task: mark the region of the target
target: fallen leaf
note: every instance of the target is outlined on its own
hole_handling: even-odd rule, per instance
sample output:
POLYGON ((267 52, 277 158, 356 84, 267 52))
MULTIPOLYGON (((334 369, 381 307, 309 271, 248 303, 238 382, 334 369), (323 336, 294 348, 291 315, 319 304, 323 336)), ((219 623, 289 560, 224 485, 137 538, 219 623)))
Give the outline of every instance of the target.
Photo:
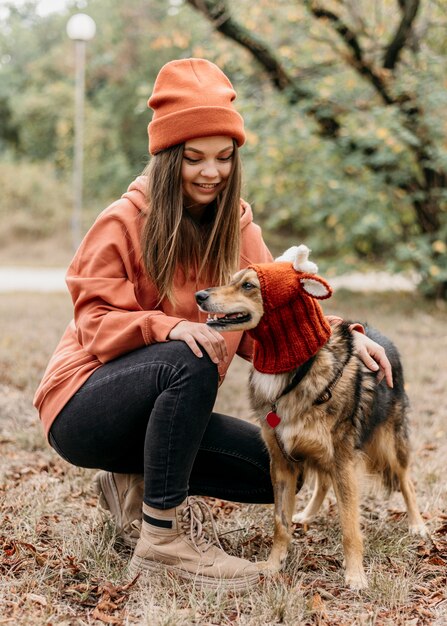
POLYGON ((429 557, 428 562, 432 565, 443 566, 447 565, 447 562, 439 556, 436 555, 429 557))
POLYGON ((325 611, 325 604, 321 597, 320 593, 315 593, 312 598, 312 610, 319 613, 324 613, 325 611))
POLYGON ((47 600, 44 596, 32 593, 28 593, 25 595, 25 599, 36 604, 38 604, 42 606, 47 606, 47 600))
POLYGON ((111 624, 122 625, 123 621, 121 617, 111 616, 104 613, 96 607, 95 608, 92 613, 92 617, 107 624, 111 624))

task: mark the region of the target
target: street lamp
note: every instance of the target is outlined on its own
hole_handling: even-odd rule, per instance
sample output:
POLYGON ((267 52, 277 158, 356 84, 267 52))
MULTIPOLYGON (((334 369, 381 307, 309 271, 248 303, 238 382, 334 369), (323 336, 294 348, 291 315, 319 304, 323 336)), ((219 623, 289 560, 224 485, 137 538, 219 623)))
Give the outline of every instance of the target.
POLYGON ((81 12, 72 16, 67 23, 66 30, 69 37, 74 41, 75 47, 75 122, 73 181, 72 239, 75 251, 81 240, 81 221, 83 186, 83 150, 84 116, 85 70, 86 42, 94 37, 96 30, 95 21, 89 16, 81 12))

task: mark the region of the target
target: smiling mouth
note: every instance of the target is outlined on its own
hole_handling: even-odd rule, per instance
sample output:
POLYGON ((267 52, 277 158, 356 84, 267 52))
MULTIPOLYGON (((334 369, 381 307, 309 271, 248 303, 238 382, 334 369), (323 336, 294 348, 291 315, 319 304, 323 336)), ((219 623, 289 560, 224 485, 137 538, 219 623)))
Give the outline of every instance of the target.
POLYGON ((208 190, 214 189, 219 186, 220 183, 209 184, 201 183, 195 183, 196 186, 203 189, 208 190))
POLYGON ((210 326, 227 326, 240 324, 249 322, 252 318, 250 314, 246 313, 238 312, 223 315, 219 317, 217 314, 209 315, 205 323, 210 326))

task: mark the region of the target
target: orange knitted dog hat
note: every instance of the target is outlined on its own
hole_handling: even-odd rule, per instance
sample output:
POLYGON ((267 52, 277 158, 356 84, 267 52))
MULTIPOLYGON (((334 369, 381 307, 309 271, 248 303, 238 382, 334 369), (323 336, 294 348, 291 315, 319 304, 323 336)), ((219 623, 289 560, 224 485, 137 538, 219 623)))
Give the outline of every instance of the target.
POLYGON ((171 146, 183 143, 189 139, 200 137, 220 135, 234 138, 239 146, 243 145, 245 138, 243 119, 233 106, 236 95, 231 83, 224 73, 214 64, 204 59, 190 58, 170 62, 162 67, 155 82, 152 95, 148 101, 148 106, 154 110, 153 118, 148 127, 149 143, 149 152, 153 155, 171 146))
POLYGON ((253 367, 258 371, 270 374, 292 371, 314 356, 328 340, 331 334, 331 328, 324 315, 318 300, 332 296, 332 289, 325 280, 315 274, 318 266, 308 260, 309 250, 305 245, 288 249, 283 256, 271 263, 249 265, 257 273, 260 283, 264 309, 264 313, 257 327, 246 332, 254 339, 253 367))

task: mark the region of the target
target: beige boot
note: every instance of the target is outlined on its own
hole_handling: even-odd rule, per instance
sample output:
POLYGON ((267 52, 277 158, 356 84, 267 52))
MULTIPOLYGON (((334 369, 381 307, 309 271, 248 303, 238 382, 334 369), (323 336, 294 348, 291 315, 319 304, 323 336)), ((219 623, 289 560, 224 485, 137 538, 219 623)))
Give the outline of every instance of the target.
POLYGON ((94 484, 99 497, 99 503, 104 509, 109 510, 115 522, 118 534, 126 545, 134 547, 138 541, 142 516, 142 507, 144 486, 143 475, 137 474, 123 474, 100 471, 94 476, 94 484))
POLYGON ((143 504, 143 519, 140 538, 135 549, 129 568, 131 574, 135 575, 141 571, 161 572, 165 571, 174 572, 180 577, 207 588, 228 587, 235 589, 244 589, 259 582, 259 570, 256 565, 244 559, 228 555, 223 550, 218 540, 212 514, 208 506, 201 500, 189 497, 180 506, 166 510, 156 509, 143 504), (212 524, 215 540, 211 541, 204 531, 203 524, 208 515, 212 524))

